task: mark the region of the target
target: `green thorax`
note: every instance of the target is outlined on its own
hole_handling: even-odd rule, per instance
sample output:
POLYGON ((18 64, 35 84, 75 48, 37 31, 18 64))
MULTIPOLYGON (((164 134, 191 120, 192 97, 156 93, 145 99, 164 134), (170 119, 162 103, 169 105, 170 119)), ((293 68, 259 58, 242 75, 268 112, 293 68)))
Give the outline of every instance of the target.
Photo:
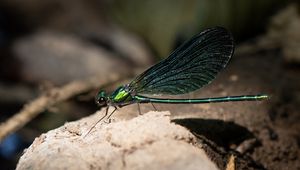
POLYGON ((115 103, 123 103, 128 102, 133 100, 133 99, 131 95, 128 90, 125 90, 127 89, 123 86, 122 86, 118 88, 109 96, 111 97, 109 97, 112 102, 115 103))

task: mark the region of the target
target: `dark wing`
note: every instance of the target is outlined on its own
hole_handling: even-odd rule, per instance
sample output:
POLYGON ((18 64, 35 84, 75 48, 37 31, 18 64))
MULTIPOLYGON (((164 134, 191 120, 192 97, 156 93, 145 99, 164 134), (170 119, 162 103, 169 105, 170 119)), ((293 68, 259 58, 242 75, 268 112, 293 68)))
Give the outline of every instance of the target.
POLYGON ((210 83, 216 76, 227 64, 233 54, 234 48, 233 37, 227 30, 221 27, 214 27, 206 30, 193 37, 193 38, 183 44, 172 53, 171 53, 169 57, 154 65, 133 80, 129 85, 129 89, 138 94, 165 94, 174 95, 187 93, 198 89, 210 83))

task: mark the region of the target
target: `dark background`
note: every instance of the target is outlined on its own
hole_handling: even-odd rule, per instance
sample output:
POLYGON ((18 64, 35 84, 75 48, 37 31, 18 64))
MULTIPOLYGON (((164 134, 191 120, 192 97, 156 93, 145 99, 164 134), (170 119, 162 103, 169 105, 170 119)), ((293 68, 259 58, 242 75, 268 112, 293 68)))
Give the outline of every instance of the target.
MULTIPOLYGON (((293 1, 267 0, 263 1, 257 0, 198 0, 181 0, 177 1, 169 0, 162 1, 156 0, 146 2, 137 0, 67 0, 63 1, 55 0, 28 0, 24 1, 14 0, 1 0, 0 5, 0 120, 4 122, 21 109, 23 105, 35 98, 51 87, 60 86, 75 80, 80 80, 94 76, 103 76, 114 73, 129 72, 135 75, 137 70, 141 70, 167 56, 174 48, 193 35, 208 27, 217 26, 223 26, 233 33, 237 46, 236 55, 244 56, 246 60, 254 54, 263 57, 256 57, 252 63, 263 63, 273 69, 268 76, 278 81, 268 84, 276 96, 270 108, 270 118, 277 125, 285 124, 285 133, 289 134, 287 123, 292 126, 299 120, 298 104, 300 100, 299 85, 300 41, 300 9, 299 4, 293 1), (284 120, 275 122, 279 118, 284 120)), ((67 101, 48 109, 20 130, 7 137, 0 145, 0 161, 1 169, 14 169, 24 148, 28 147, 33 140, 42 133, 59 126, 68 121, 75 120, 92 113, 98 110, 90 96, 85 100, 76 97, 67 101)), ((271 161, 263 156, 256 159, 264 165, 271 167, 271 161)), ((300 134, 290 132, 296 142, 299 150, 300 134)), ((261 76, 255 71, 255 67, 249 67, 254 69, 247 71, 254 76, 261 76)), ((237 69, 248 68, 246 61, 237 69)), ((299 151, 291 160, 298 160, 299 151)), ((299 167, 296 163, 294 168, 299 167)), ((273 137, 277 138, 275 133, 273 137)))

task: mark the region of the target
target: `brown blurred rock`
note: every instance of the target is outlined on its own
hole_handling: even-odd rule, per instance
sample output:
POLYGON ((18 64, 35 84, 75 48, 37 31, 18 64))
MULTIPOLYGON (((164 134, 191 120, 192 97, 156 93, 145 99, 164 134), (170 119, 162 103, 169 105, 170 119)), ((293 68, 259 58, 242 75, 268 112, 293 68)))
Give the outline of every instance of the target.
POLYGON ((25 37, 16 42, 14 46, 14 51, 22 66, 22 74, 24 78, 32 82, 49 81, 56 84, 63 84, 72 81, 72 80, 85 79, 92 76, 106 76, 109 74, 125 72, 129 72, 129 67, 123 62, 111 53, 90 43, 79 39, 73 36, 60 33, 43 31, 28 37, 25 37))
POLYGON ((152 63, 153 57, 151 52, 145 42, 136 35, 115 24, 110 15, 112 15, 109 11, 109 7, 110 2, 102 1, 67 0, 63 1, 57 0, 43 0, 45 1, 33 0, 22 1, 16 0, 4 0, 2 3, 7 9, 22 16, 22 21, 26 24, 28 28, 33 29, 33 31, 40 30, 53 30, 51 31, 70 33, 101 46, 108 47, 110 51, 116 55, 120 55, 125 60, 127 59, 132 64, 136 66, 147 66, 152 63))
POLYGON ((300 31, 300 11, 297 5, 298 4, 291 4, 276 15, 272 18, 271 23, 269 27, 269 31, 268 36, 271 40, 272 41, 276 41, 279 43, 283 50, 283 55, 285 62, 290 63, 300 63, 300 31))

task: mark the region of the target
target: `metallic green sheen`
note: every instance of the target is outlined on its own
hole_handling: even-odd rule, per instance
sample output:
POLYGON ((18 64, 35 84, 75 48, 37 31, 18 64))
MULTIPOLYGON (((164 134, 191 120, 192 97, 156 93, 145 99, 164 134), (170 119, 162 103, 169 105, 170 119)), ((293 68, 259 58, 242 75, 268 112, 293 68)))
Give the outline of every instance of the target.
POLYGON ((147 97, 139 95, 134 96, 134 97, 138 102, 143 103, 163 103, 176 104, 197 103, 208 103, 225 102, 244 101, 255 101, 267 99, 269 97, 266 95, 252 95, 234 96, 219 97, 211 98, 192 99, 167 99, 155 98, 147 97))
POLYGON ((114 91, 111 95, 106 95, 104 91, 100 91, 96 97, 96 101, 99 106, 106 106, 122 107, 134 103, 207 103, 218 102, 241 101, 249 101, 262 100, 269 97, 266 95, 252 95, 234 96, 194 99, 169 99, 163 98, 145 97, 157 94, 178 95, 188 93, 197 90, 211 82, 223 68, 225 68, 234 53, 234 44, 232 35, 225 29, 220 27, 214 27, 206 30, 196 35, 184 43, 179 47, 165 59, 154 65, 138 76, 130 83, 120 87, 114 91))
POLYGON ((117 90, 116 90, 109 96, 110 100, 112 100, 113 103, 124 103, 129 102, 133 100, 132 97, 129 92, 125 90, 124 86, 119 87, 117 90))

